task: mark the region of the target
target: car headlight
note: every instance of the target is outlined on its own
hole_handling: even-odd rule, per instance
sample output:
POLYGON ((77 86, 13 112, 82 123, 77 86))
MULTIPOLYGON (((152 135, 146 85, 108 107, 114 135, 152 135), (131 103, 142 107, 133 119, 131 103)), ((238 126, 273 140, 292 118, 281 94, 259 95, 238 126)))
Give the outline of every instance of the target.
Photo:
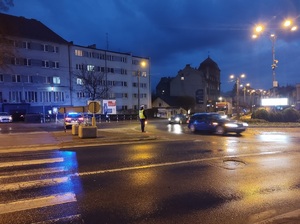
POLYGON ((243 122, 243 124, 242 122, 243 126, 248 127, 249 126, 248 123, 243 122))
POLYGON ((168 118, 168 121, 171 121, 171 118, 168 118))
POLYGON ((238 127, 238 125, 234 123, 226 123, 225 126, 227 127, 234 128, 238 127))
POLYGON ((179 122, 177 121, 180 121, 180 118, 176 117, 175 120, 175 121, 179 122))

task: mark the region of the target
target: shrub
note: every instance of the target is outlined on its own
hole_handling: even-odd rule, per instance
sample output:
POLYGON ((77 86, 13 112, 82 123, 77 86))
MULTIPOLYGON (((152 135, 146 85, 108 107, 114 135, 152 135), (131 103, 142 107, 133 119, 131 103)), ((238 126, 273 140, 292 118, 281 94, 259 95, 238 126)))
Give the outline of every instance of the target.
POLYGON ((300 113, 296 110, 292 108, 288 108, 284 110, 283 109, 282 115, 284 123, 285 122, 295 122, 299 120, 300 118, 300 113))
POLYGON ((254 119, 262 119, 268 121, 269 114, 268 114, 267 110, 263 109, 259 109, 257 110, 252 114, 251 118, 254 119))

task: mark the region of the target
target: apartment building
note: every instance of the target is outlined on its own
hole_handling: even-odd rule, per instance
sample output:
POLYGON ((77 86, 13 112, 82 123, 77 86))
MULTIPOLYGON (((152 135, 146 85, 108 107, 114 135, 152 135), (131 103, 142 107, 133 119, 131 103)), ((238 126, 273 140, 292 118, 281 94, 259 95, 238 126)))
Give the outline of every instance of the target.
POLYGON ((118 113, 132 111, 137 109, 139 103, 144 105, 148 108, 151 108, 150 75, 150 59, 131 55, 133 54, 98 49, 93 45, 85 47, 74 44, 64 39, 37 20, 18 17, 0 13, 0 33, 1 45, 0 49, 1 53, 0 62, 0 110, 8 112, 12 114, 17 113, 40 113, 47 114, 56 113, 59 108, 67 106, 86 106, 91 97, 85 90, 83 81, 78 78, 78 74, 85 70, 91 71, 98 75, 102 75, 103 79, 99 87, 104 86, 107 90, 105 95, 105 99, 115 99, 118 113), (145 67, 141 67, 141 62, 146 63, 145 67))
POLYGON ((103 88, 101 99, 116 99, 116 111, 128 112, 137 111, 139 103, 147 108, 151 107, 150 77, 149 72, 150 62, 149 58, 144 58, 133 55, 129 53, 123 53, 97 49, 95 44, 86 47, 75 45, 70 45, 70 67, 72 75, 72 101, 74 106, 84 105, 90 97, 88 96, 84 86, 84 82, 79 76, 85 71, 92 72, 93 75, 100 76, 100 82, 98 86, 100 93, 103 88), (142 64, 146 65, 143 68, 142 64))

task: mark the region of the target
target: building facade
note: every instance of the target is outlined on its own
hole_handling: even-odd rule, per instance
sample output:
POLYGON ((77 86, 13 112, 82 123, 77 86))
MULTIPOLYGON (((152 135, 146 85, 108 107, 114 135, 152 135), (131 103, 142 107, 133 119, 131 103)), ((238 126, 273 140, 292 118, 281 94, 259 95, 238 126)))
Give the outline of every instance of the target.
POLYGON ((220 96, 220 70, 217 64, 209 57, 202 62, 198 68, 192 68, 189 64, 185 66, 182 70, 180 70, 175 78, 171 80, 170 85, 170 96, 189 96, 195 100, 195 107, 191 108, 192 112, 197 112, 214 111, 213 103, 217 101, 220 96))
POLYGON ((27 19, 23 17, 18 17, 0 13, 0 37, 1 41, 0 72, 0 110, 8 112, 12 114, 17 113, 40 113, 47 114, 56 113, 60 107, 71 106, 86 106, 91 97, 84 90, 84 83, 77 76, 83 69, 92 70, 96 73, 103 76, 103 80, 101 84, 107 88, 106 99, 115 99, 118 113, 133 111, 138 109, 138 104, 143 105, 147 108, 151 108, 150 63, 150 59, 136 56, 126 53, 109 51, 100 49, 96 49, 95 45, 86 47, 76 45, 65 40, 40 22, 34 19, 27 19), (141 61, 145 62, 146 66, 141 66, 141 61))

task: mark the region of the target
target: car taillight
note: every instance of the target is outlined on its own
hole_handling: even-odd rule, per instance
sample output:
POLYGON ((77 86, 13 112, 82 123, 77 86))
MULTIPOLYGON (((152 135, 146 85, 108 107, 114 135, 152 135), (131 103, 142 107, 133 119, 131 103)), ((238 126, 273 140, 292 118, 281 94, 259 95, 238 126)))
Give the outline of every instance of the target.
POLYGON ((70 121, 72 119, 70 118, 65 118, 66 121, 70 121))
POLYGON ((84 120, 82 116, 81 118, 78 118, 79 121, 83 121, 84 120))

